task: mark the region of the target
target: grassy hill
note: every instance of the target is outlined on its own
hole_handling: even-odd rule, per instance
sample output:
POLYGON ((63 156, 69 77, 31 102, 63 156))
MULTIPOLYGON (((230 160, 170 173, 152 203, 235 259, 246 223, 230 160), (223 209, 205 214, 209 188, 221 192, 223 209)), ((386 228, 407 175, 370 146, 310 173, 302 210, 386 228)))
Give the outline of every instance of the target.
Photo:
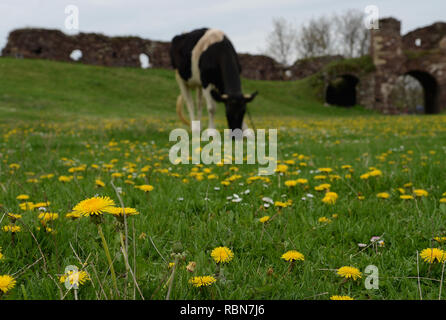
MULTIPOLYGON (((66 63, 42 60, 22 60, 10 58, 0 58, 0 115, 2 119, 43 119, 62 120, 79 115, 93 117, 175 117, 175 103, 179 90, 175 80, 173 71, 158 69, 112 68, 86 65, 75 63, 66 63)), ((327 108, 315 95, 315 91, 310 85, 311 79, 290 82, 280 81, 258 81, 243 79, 243 90, 248 93, 258 90, 259 95, 251 106, 252 116, 289 116, 293 117, 312 116, 331 116, 352 115, 368 113, 359 107, 348 109, 332 107, 327 108)), ((218 110, 218 118, 223 117, 223 109, 221 106, 218 110)))

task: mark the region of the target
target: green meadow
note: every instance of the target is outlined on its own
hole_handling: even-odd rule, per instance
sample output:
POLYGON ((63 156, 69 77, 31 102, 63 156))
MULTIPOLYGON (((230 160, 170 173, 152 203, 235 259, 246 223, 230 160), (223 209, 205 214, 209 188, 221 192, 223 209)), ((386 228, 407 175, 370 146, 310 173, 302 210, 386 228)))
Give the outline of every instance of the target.
MULTIPOLYGON (((446 115, 383 116, 358 106, 351 108, 325 107, 312 78, 291 82, 242 80, 245 93, 256 91, 260 93, 249 108, 255 129, 278 129, 278 160, 276 173, 269 176, 258 176, 258 165, 224 162, 209 165, 193 164, 176 165, 169 162, 169 132, 176 128, 187 128, 176 118, 175 103, 179 91, 172 70, 95 67, 73 63, 0 58, 0 299, 99 299, 328 299, 340 296, 356 299, 446 299, 443 283, 446 254, 446 115), (105 199, 114 203, 101 211, 99 206, 105 199), (366 272, 367 266, 375 266, 373 275, 366 272), (219 246, 224 254, 216 258, 219 246), (118 215, 119 207, 127 214, 118 215)), ((223 105, 219 105, 216 119, 219 130, 226 127, 223 105)), ((202 125, 208 124, 205 111, 202 125)))

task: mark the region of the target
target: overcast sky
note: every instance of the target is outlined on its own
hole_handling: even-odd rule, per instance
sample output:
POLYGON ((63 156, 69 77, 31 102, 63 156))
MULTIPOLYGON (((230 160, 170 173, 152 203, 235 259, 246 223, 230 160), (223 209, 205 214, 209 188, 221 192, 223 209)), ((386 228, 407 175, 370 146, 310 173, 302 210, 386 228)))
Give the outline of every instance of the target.
POLYGON ((350 8, 363 10, 368 5, 375 5, 379 8, 381 17, 394 16, 402 21, 402 32, 404 33, 437 21, 446 20, 446 0, 426 0, 422 1, 408 0, 333 0, 222 0, 218 1, 202 0, 40 0, 0 0, 0 49, 5 46, 8 33, 13 29, 27 27, 35 27, 59 29, 65 32, 65 6, 73 4, 79 8, 79 32, 97 32, 109 35, 134 35, 155 40, 170 40, 175 34, 201 27, 210 27, 222 29, 230 38, 239 52, 260 53, 265 46, 265 37, 270 31, 273 17, 284 17, 298 26, 313 17, 342 12, 350 8))

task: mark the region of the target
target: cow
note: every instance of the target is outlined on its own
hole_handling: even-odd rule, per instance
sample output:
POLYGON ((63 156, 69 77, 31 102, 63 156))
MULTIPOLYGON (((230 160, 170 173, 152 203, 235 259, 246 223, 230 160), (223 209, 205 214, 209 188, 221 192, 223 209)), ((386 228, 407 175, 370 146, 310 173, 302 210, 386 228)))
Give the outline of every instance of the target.
POLYGON ((229 128, 233 130, 240 129, 244 131, 248 128, 243 120, 246 109, 246 104, 252 101, 257 94, 245 95, 242 92, 240 76, 241 68, 237 54, 232 44, 223 32, 217 29, 203 28, 175 36, 172 40, 170 54, 172 65, 176 73, 176 79, 181 92, 177 99, 177 113, 183 123, 190 125, 182 114, 183 100, 186 104, 191 121, 201 120, 201 111, 203 103, 203 95, 206 102, 209 119, 209 129, 215 129, 214 118, 216 110, 216 102, 225 103, 226 115, 229 128), (194 104, 192 96, 192 89, 197 91, 197 118, 195 118, 194 104))

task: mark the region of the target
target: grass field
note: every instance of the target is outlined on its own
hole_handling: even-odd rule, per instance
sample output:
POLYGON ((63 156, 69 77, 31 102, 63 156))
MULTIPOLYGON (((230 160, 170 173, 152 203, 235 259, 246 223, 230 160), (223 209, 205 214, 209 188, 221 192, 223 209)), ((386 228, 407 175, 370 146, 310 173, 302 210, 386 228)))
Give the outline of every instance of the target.
MULTIPOLYGON (((0 58, 0 248, 0 299, 165 299, 169 291, 170 299, 329 299, 333 296, 347 296, 357 299, 421 299, 446 299, 443 282, 446 199, 446 116, 381 116, 358 107, 348 109, 325 107, 315 96, 309 80, 294 82, 242 81, 246 92, 258 90, 260 94, 250 108, 256 128, 278 128, 279 172, 272 176, 257 178, 257 165, 172 165, 168 159, 170 130, 182 126, 177 119, 174 105, 178 91, 172 71, 97 67, 44 61, 0 58), (78 203, 97 195, 110 197, 116 205, 134 208, 139 214, 126 216, 125 222, 108 213, 101 214, 102 222, 90 217, 66 217, 78 203), (90 277, 76 290, 67 290, 61 278, 69 265, 75 265, 90 277), (370 265, 377 266, 379 274, 379 288, 367 290, 365 268, 370 265), (214 247, 228 247, 234 255, 230 262, 217 264, 211 255, 214 247), (340 276, 337 271, 344 266, 354 267, 362 274, 356 280, 340 276), (189 280, 198 276, 212 276, 216 281, 208 286, 196 287, 189 280), (297 250, 305 260, 287 261, 281 257, 290 250, 297 250), (336 193, 337 198, 326 202, 328 192, 336 193), (154 187, 151 191, 142 191, 141 185, 154 187)), ((220 105, 217 124, 220 130, 227 125, 220 105)))

